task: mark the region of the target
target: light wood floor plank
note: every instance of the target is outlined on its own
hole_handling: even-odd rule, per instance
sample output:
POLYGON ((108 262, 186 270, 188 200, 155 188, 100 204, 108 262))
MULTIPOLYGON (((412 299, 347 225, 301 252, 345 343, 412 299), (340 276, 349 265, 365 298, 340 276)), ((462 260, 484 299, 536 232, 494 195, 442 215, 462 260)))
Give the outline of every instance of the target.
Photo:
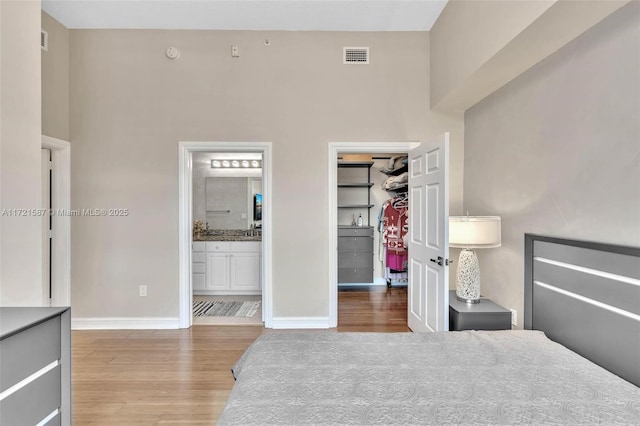
MULTIPOLYGON (((250 344, 260 335, 272 331, 256 326, 227 326, 199 325, 187 330, 116 330, 72 331, 72 346, 73 417, 75 425, 151 425, 213 425, 223 408, 234 383, 230 369, 250 344)), ((335 332, 357 331, 362 332, 408 332, 407 323, 406 289, 390 289, 382 292, 351 291, 339 293, 339 325, 335 332)))

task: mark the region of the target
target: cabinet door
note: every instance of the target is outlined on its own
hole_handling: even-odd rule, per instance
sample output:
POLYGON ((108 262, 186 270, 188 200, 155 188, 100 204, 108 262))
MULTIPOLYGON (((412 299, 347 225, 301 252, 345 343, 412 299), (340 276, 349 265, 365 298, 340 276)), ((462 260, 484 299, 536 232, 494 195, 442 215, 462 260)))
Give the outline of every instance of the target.
POLYGON ((226 253, 207 253, 206 272, 206 290, 225 290, 229 289, 229 255, 226 253))
POLYGON ((252 290, 259 291, 261 288, 260 263, 261 253, 232 253, 230 259, 230 273, 231 277, 230 282, 230 288, 233 290, 252 290))

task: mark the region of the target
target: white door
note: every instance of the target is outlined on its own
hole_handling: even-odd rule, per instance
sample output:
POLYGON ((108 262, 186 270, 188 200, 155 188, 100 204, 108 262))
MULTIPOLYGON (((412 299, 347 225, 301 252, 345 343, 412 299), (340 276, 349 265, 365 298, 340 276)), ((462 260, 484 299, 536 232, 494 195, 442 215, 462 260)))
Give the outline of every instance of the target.
POLYGON ((232 253, 230 260, 230 289, 233 290, 258 292, 260 289, 260 253, 232 253))
POLYGON ((52 216, 48 213, 51 206, 51 150, 43 148, 41 151, 41 159, 42 203, 42 209, 46 209, 46 214, 42 214, 42 281, 44 304, 48 307, 51 303, 52 292, 51 283, 51 220, 52 216))
POLYGON ((408 271, 409 275, 408 294, 408 326, 414 331, 448 331, 448 259, 448 213, 449 209, 448 176, 449 134, 445 133, 433 140, 422 144, 409 152, 409 239, 408 248, 409 260, 408 271))

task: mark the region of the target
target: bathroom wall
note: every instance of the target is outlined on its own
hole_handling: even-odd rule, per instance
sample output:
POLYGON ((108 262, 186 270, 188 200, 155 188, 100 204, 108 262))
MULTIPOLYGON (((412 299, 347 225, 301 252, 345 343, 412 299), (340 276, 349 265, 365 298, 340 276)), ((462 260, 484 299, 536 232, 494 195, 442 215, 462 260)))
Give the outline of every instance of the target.
POLYGON ((260 179, 262 175, 262 169, 216 169, 211 167, 211 160, 227 158, 246 159, 261 159, 261 154, 253 153, 217 153, 199 152, 193 153, 192 160, 193 220, 201 220, 203 224, 209 223, 210 229, 246 229, 253 223, 251 205, 249 179, 260 179), (215 193, 219 193, 220 199, 231 200, 232 204, 222 205, 216 201, 215 193), (230 210, 233 205, 232 212, 226 213, 211 213, 207 214, 207 210, 230 210), (220 185, 216 185, 215 179, 221 179, 220 185), (209 194, 207 194, 207 183, 209 179, 209 194), (234 182, 234 179, 243 178, 234 182), (215 190, 213 186, 219 186, 215 190))

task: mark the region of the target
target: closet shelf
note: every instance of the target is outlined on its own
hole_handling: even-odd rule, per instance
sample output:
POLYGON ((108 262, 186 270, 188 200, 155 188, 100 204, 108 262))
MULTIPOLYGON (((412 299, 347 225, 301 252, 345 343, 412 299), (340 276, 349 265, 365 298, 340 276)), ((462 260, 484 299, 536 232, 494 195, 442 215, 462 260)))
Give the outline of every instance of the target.
POLYGON ((346 188, 350 187, 355 188, 368 188, 372 187, 375 183, 338 183, 337 187, 346 188))
POLYGON ((340 205, 336 206, 339 208, 343 208, 347 209, 348 208, 358 209, 371 208, 375 206, 372 204, 346 204, 344 205, 340 205))
POLYGON ((404 166, 384 173, 390 176, 396 176, 408 171, 408 166, 406 165, 404 166))
POLYGON ((371 168, 374 163, 373 161, 369 162, 352 162, 338 161, 338 163, 337 164, 339 168, 361 168, 366 167, 371 168))

